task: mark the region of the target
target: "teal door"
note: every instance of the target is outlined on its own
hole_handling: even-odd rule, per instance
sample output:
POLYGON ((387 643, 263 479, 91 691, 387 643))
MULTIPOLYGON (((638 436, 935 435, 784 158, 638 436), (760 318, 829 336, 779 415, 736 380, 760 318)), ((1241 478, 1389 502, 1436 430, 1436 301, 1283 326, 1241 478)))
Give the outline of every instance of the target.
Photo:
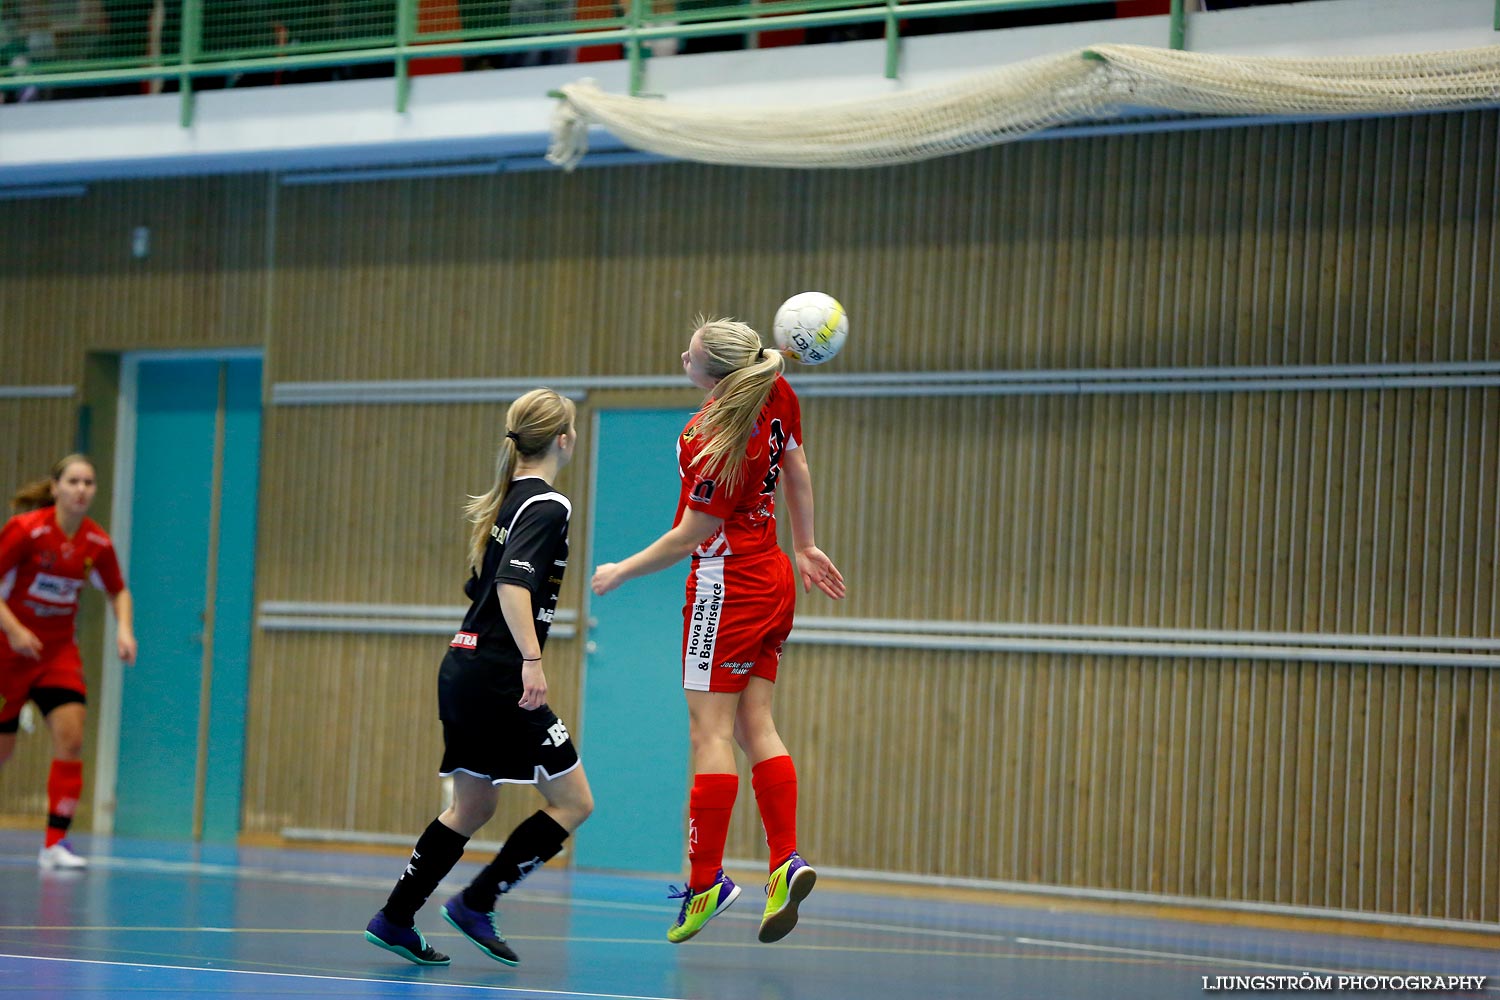
MULTIPOLYGON (((659 573, 627 582, 609 595, 589 598, 586 665, 581 726, 583 756, 597 804, 594 813, 578 832, 575 862, 584 867, 657 873, 677 873, 683 868, 689 769, 688 721, 681 681, 680 634, 687 562, 659 573)), ((676 410, 599 411, 595 417, 592 522, 589 563, 582 570, 589 576, 598 563, 616 561, 646 546, 671 526, 679 487, 675 441, 692 411, 676 410)))
POLYGON ((226 360, 143 360, 126 366, 126 378, 135 377, 134 465, 127 576, 134 598, 139 662, 123 669, 114 831, 120 835, 233 842, 239 827, 250 638, 260 429, 261 362, 257 357, 226 360))

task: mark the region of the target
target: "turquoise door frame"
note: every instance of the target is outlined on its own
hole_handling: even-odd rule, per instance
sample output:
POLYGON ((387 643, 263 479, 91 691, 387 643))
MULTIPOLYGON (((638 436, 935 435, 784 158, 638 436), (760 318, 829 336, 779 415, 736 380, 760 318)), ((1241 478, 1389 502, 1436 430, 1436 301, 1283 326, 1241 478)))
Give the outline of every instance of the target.
MULTIPOLYGON (((603 598, 586 591, 586 659, 580 728, 582 752, 597 808, 577 836, 575 863, 588 868, 675 874, 683 868, 689 767, 687 712, 681 684, 680 639, 686 564, 628 582, 603 598)), ((594 417, 589 553, 582 571, 588 576, 599 563, 618 560, 647 545, 671 526, 679 488, 675 441, 691 410, 599 410, 594 417)))
POLYGON ((114 762, 112 829, 118 835, 233 842, 239 830, 250 647, 261 414, 261 361, 257 353, 228 355, 126 355, 122 370, 122 456, 117 496, 128 494, 128 523, 127 579, 135 600, 138 662, 118 674, 117 750, 114 762))

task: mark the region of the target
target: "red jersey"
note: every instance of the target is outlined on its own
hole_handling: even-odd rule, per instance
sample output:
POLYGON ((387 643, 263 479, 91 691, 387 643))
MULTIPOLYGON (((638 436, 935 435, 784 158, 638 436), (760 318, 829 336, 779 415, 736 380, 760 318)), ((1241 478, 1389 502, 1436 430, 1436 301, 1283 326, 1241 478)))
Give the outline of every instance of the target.
POLYGON ((674 526, 688 507, 725 520, 723 526, 694 550, 694 557, 746 556, 778 548, 774 515, 776 489, 784 454, 801 446, 800 402, 788 382, 779 375, 750 435, 742 478, 732 492, 703 474, 700 453, 704 443, 697 436, 697 424, 703 413, 701 409, 686 425, 677 443, 681 488, 674 526))
POLYGON ((69 539, 55 521, 55 508, 50 506, 11 517, 0 531, 0 595, 20 621, 48 647, 73 641, 79 591, 88 583, 114 596, 126 587, 111 540, 98 524, 85 516, 77 532, 69 539))

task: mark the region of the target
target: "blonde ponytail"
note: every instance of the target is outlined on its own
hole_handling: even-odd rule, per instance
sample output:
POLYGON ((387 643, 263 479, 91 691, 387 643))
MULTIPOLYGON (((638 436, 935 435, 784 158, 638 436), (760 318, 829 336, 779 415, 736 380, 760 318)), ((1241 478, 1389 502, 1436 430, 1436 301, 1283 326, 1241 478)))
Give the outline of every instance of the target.
POLYGON ((718 380, 701 412, 696 428, 706 443, 701 453, 704 474, 715 478, 727 489, 733 490, 743 479, 750 437, 778 377, 784 369, 785 359, 779 351, 762 346, 759 334, 746 324, 720 317, 700 324, 705 374, 718 380))
POLYGON ((464 506, 465 517, 472 523, 469 548, 469 562, 471 567, 477 571, 481 564, 491 527, 509 486, 517 460, 517 452, 514 441, 508 436, 501 443, 497 452, 494 482, 490 490, 480 496, 470 496, 464 506))
POLYGON ((494 483, 482 496, 469 496, 463 510, 471 526, 468 563, 476 571, 482 566, 485 549, 500 508, 507 494, 520 459, 545 454, 558 436, 573 427, 576 411, 573 401, 550 389, 543 388, 530 391, 514 401, 507 411, 506 433, 497 450, 494 483))

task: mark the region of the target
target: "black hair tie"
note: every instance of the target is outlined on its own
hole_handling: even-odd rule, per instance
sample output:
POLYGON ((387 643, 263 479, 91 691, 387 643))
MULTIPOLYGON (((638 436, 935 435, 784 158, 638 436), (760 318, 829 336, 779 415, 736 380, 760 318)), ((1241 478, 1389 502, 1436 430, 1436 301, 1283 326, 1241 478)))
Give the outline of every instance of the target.
POLYGON ((518 445, 519 443, 519 437, 517 433, 513 431, 507 431, 505 436, 514 442, 518 445))

